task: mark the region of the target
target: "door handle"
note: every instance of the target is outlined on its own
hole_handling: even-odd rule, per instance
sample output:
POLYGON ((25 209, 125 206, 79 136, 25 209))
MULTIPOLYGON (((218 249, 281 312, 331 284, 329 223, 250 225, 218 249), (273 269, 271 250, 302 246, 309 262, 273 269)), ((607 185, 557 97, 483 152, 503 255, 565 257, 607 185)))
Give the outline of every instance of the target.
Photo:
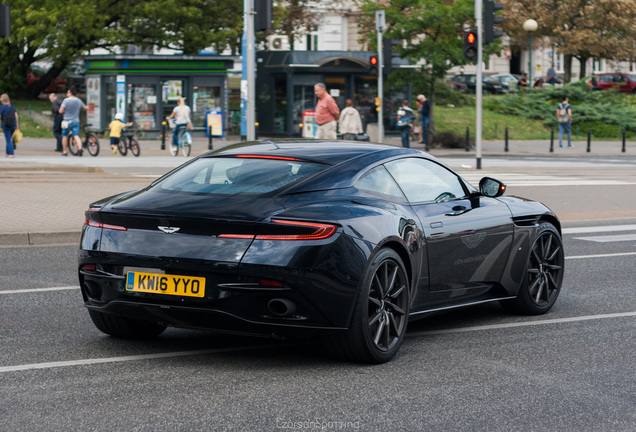
POLYGON ((443 223, 441 222, 432 222, 431 224, 430 222, 430 227, 434 229, 438 228, 442 228, 443 227, 443 223))

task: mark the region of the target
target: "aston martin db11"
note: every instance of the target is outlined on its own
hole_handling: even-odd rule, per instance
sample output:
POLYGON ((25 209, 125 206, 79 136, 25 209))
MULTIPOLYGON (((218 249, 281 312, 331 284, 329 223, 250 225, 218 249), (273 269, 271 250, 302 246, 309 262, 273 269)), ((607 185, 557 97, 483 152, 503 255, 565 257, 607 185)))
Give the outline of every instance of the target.
POLYGON ((97 201, 88 208, 79 251, 79 279, 84 302, 96 327, 108 335, 129 338, 156 338, 169 326, 211 330, 227 333, 281 337, 317 335, 334 356, 360 362, 381 363, 390 360, 402 345, 408 322, 434 312, 497 301, 510 310, 524 314, 542 314, 551 309, 559 294, 565 269, 560 223, 554 213, 541 203, 504 195, 505 184, 485 176, 476 188, 434 157, 418 150, 366 143, 292 140, 242 143, 196 157, 151 183, 148 187, 97 201))

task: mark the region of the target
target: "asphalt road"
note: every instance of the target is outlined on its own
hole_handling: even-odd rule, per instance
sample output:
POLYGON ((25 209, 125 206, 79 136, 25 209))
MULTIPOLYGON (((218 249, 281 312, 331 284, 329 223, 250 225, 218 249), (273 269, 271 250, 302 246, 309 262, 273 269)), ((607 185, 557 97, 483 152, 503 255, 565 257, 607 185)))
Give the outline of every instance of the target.
POLYGON ((550 314, 533 318, 510 315, 497 305, 489 305, 424 319, 411 324, 407 339, 395 359, 386 365, 368 366, 331 361, 314 342, 290 342, 220 336, 205 332, 170 329, 153 342, 125 341, 107 337, 94 328, 82 304, 76 278, 76 246, 64 245, 37 247, 0 247, 0 431, 191 431, 195 430, 230 431, 324 430, 337 431, 633 431, 636 420, 636 297, 634 293, 636 274, 636 220, 569 223, 565 233, 566 270, 562 294, 550 314))

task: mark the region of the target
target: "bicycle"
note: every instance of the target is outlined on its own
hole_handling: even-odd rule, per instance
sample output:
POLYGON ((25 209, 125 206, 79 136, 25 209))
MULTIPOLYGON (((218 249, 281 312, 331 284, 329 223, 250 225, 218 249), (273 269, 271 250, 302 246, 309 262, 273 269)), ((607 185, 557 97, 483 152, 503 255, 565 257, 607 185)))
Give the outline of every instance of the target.
POLYGON ((138 142, 134 137, 134 131, 122 130, 122 133, 117 147, 118 147, 119 152, 122 156, 126 156, 128 152, 129 148, 131 152, 137 158, 140 154, 140 147, 138 142))
POLYGON ((192 139, 190 133, 187 131, 185 126, 178 129, 177 138, 178 146, 170 145, 170 151, 171 155, 176 156, 178 155, 179 148, 181 148, 183 156, 188 157, 191 151, 191 145, 192 139))
POLYGON ((94 157, 98 155, 100 149, 99 145, 99 141, 96 134, 93 133, 86 130, 92 124, 84 124, 81 129, 85 136, 84 140, 82 141, 82 145, 81 149, 78 149, 75 141, 74 136, 71 130, 68 136, 68 149, 71 154, 75 156, 79 154, 81 157, 81 152, 85 149, 87 149, 89 154, 94 157))

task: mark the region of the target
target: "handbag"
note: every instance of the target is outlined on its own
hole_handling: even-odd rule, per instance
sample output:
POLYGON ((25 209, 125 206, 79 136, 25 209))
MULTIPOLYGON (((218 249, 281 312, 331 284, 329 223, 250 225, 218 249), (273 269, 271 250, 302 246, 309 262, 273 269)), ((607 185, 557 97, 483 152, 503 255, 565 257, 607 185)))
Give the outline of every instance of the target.
POLYGON ((69 123, 71 122, 64 120, 61 123, 62 130, 63 129, 68 129, 69 123))
POLYGON ((23 136, 22 132, 18 129, 16 129, 12 135, 12 138, 13 146, 16 147, 16 144, 20 143, 22 141, 23 137, 23 136))
POLYGON ((191 121, 188 121, 186 124, 186 130, 190 131, 193 130, 193 125, 191 121))

